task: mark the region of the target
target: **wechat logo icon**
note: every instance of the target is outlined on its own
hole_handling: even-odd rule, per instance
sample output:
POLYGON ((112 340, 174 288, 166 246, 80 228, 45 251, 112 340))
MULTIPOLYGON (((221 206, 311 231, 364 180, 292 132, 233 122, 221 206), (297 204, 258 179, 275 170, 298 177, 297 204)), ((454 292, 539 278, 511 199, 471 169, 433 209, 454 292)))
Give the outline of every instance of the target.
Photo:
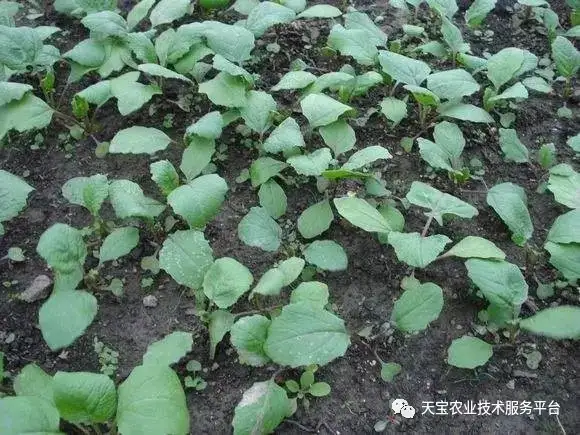
POLYGON ((405 399, 398 398, 392 402, 391 407, 392 411, 396 414, 401 414, 401 416, 407 419, 412 419, 416 412, 415 408, 409 405, 405 399))

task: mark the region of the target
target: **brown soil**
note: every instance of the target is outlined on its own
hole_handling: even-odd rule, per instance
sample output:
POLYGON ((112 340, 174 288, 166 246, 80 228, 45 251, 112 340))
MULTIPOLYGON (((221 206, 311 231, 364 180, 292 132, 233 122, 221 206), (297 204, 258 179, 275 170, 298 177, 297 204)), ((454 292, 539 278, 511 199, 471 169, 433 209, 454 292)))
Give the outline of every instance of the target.
MULTIPOLYGON (((519 336, 515 347, 498 348, 490 362, 478 372, 456 369, 445 364, 446 351, 451 341, 472 329, 482 304, 472 294, 464 266, 457 260, 440 261, 417 273, 419 280, 435 282, 445 290, 445 304, 442 314, 426 331, 409 337, 395 332, 390 338, 374 342, 371 346, 383 360, 400 363, 404 371, 389 385, 380 379, 380 365, 372 351, 356 338, 356 332, 369 325, 378 326, 389 320, 394 301, 400 294, 399 281, 411 271, 397 260, 392 250, 379 244, 372 235, 345 225, 334 225, 325 237, 339 242, 349 254, 349 271, 318 277, 329 285, 334 306, 353 334, 353 343, 345 356, 319 370, 318 377, 332 385, 332 396, 313 400, 309 412, 300 411, 276 431, 281 434, 305 433, 305 429, 336 434, 371 434, 375 423, 389 415, 389 399, 402 397, 418 409, 423 401, 557 401, 560 405, 560 421, 569 434, 580 432, 580 352, 576 343, 565 341, 556 342, 525 335, 519 336), (535 346, 544 355, 538 370, 529 370, 517 350, 527 344, 535 346), (514 369, 529 372, 531 377, 514 377, 514 369)), ((13 136, 10 145, 0 151, 0 167, 18 175, 30 171, 26 179, 35 189, 24 212, 6 225, 6 235, 0 241, 0 256, 12 245, 26 250, 27 262, 15 264, 0 263, 0 282, 15 282, 0 289, 0 333, 15 333, 15 341, 0 346, 6 357, 6 370, 14 373, 30 362, 36 362, 48 371, 99 371, 99 363, 91 345, 95 336, 120 353, 117 380, 121 381, 140 360, 148 344, 175 330, 193 331, 196 337, 192 357, 202 362, 208 387, 202 392, 187 392, 193 434, 229 434, 234 407, 247 387, 272 375, 276 367, 257 369, 239 365, 227 339, 218 348, 215 364, 208 358, 208 333, 192 312, 195 302, 164 273, 157 276, 152 293, 160 300, 157 308, 144 308, 139 259, 154 252, 146 242, 105 274, 126 279, 124 298, 118 299, 108 293, 99 293, 99 314, 84 336, 64 352, 50 352, 36 324, 40 303, 26 304, 13 297, 41 273, 51 274, 34 250, 41 233, 56 221, 81 227, 89 223, 88 212, 67 204, 59 189, 71 177, 104 173, 111 179, 129 179, 140 184, 149 196, 159 195, 149 176, 149 158, 112 155, 97 159, 91 139, 74 143, 72 150, 65 150, 58 136, 64 129, 53 126, 45 131, 42 148, 31 151, 34 135, 13 136)), ((394 158, 380 168, 394 196, 404 196, 413 180, 423 179, 440 189, 467 200, 479 209, 479 216, 470 221, 459 219, 431 229, 456 241, 467 235, 478 235, 492 240, 508 254, 508 261, 527 267, 525 251, 512 243, 506 227, 485 202, 485 185, 476 179, 458 187, 443 175, 432 177, 416 151, 404 153, 398 144, 401 137, 419 132, 415 121, 406 119, 396 131, 391 131, 384 120, 374 115, 364 128, 356 128, 358 149, 379 143, 392 151, 394 158)), ((237 236, 237 225, 249 208, 258 204, 257 194, 247 183, 237 184, 234 179, 258 154, 240 144, 232 128, 223 141, 228 144, 227 161, 215 163, 231 190, 220 214, 205 230, 216 257, 231 256, 248 266, 257 278, 281 257, 242 245, 237 236)), ((540 252, 548 230, 555 218, 564 211, 549 195, 535 192, 547 173, 537 164, 521 165, 503 163, 494 128, 465 123, 462 127, 469 141, 464 155, 483 160, 487 187, 509 180, 526 188, 535 231, 532 243, 540 252)), ((328 33, 329 21, 300 21, 265 34, 255 52, 261 60, 249 70, 263 73, 258 87, 268 90, 289 67, 290 61, 300 57, 325 72, 334 70, 349 60, 324 57, 320 50, 328 33), (305 51, 302 36, 319 33, 313 49, 305 51), (276 41, 283 49, 276 55, 266 52, 265 44, 276 41)), ((421 416, 388 424, 387 432, 439 433, 559 433, 557 419, 545 413, 541 416, 421 416)), ((533 155, 543 143, 554 142, 559 159, 578 166, 564 141, 579 131, 579 122, 559 119, 554 115, 563 102, 559 95, 534 95, 517 109, 517 131, 533 155)), ((189 114, 166 101, 176 99, 181 87, 169 88, 163 99, 155 97, 156 113, 150 116, 147 107, 123 120, 111 103, 101 110, 99 140, 109 140, 119 130, 135 124, 162 128, 166 113, 175 114, 173 136, 179 140, 186 126, 208 110, 207 100, 201 99, 189 114)), ((483 29, 494 30, 492 43, 484 43, 465 28, 475 55, 509 46, 528 48, 539 56, 549 52, 547 38, 534 32, 534 24, 525 24, 517 33, 511 28, 510 14, 502 10, 489 16, 483 29)), ((56 25, 71 32, 56 43, 63 52, 88 35, 79 23, 48 10, 46 18, 26 25, 56 25)), ((288 213, 281 219, 294 225, 299 214, 320 196, 312 184, 288 188, 288 213)), ((356 7, 372 16, 383 15, 385 28, 393 40, 400 31, 401 16, 382 1, 355 3, 356 7)), ((406 231, 420 231, 426 221, 420 210, 413 207, 407 214, 406 231)), ((544 282, 557 277, 543 255, 532 271, 544 282)), ((375 89, 368 97, 353 101, 363 112, 381 101, 383 92, 375 89)), ((546 301, 534 300, 541 309, 552 303, 569 302, 573 292, 569 289, 546 301)), ((179 165, 181 150, 175 145, 162 156, 179 165)), ((567 16, 564 0, 557 0, 552 7, 563 17, 567 16)), ((533 296, 536 284, 529 269, 525 272, 533 296)), ((279 104, 289 104, 294 100, 277 94, 279 104)), ((295 377, 299 374, 288 370, 283 377, 295 377)), ((60 67, 61 78, 64 83, 67 71, 60 67)), ((80 88, 68 89, 66 99, 80 88)), ((241 304, 239 311, 252 309, 241 304)))

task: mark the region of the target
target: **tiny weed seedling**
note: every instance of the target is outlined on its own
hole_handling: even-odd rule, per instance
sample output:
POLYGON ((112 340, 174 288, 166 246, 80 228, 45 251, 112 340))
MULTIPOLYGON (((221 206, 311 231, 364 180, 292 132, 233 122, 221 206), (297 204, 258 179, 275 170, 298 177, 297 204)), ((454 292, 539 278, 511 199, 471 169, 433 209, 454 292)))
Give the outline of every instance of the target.
POLYGON ((286 380, 285 385, 286 389, 291 393, 296 395, 296 399, 302 402, 304 409, 308 410, 310 406, 310 400, 308 396, 317 397, 323 397, 329 395, 331 391, 331 388, 329 384, 325 382, 315 382, 315 374, 318 369, 316 365, 308 366, 300 377, 299 382, 292 380, 286 380))
POLYGON ((194 389, 198 391, 202 391, 207 387, 207 383, 199 374, 202 369, 201 363, 196 360, 191 360, 186 364, 186 369, 190 374, 184 378, 184 384, 185 388, 194 389))

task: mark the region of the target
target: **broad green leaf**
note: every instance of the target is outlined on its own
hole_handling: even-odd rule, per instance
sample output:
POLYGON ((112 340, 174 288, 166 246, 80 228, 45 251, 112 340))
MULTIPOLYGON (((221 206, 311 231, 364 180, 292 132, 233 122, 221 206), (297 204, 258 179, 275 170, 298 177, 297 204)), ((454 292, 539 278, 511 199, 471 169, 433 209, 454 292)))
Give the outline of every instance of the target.
POLYGON ((557 36, 552 43, 551 47, 552 55, 559 73, 566 78, 571 78, 576 75, 580 67, 580 53, 571 41, 562 36, 557 36))
POLYGON ((224 57, 219 54, 215 54, 213 58, 213 68, 219 71, 223 71, 228 73, 233 76, 240 76, 244 78, 248 84, 253 84, 254 80, 253 76, 248 71, 232 62, 231 62, 224 57))
POLYGON ((127 20, 128 28, 132 29, 138 25, 148 14, 150 10, 157 0, 141 0, 130 10, 127 16, 127 20))
POLYGON ((510 313, 516 318, 519 313, 521 304, 527 299, 528 293, 528 286, 522 274, 517 266, 511 263, 504 261, 498 261, 479 259, 470 259, 465 262, 468 272, 468 276, 480 290, 486 299, 492 304, 500 307, 510 313))
POLYGON ((427 77, 427 88, 437 95, 440 99, 453 100, 460 99, 461 97, 471 95, 479 90, 480 86, 470 73, 462 69, 453 69, 432 74, 427 77))
POLYGON ((285 281, 286 277, 283 271, 276 268, 272 268, 265 272, 256 285, 252 291, 252 294, 256 293, 259 294, 271 296, 275 296, 279 295, 281 290, 284 286, 285 281))
POLYGON ((287 305, 282 309, 282 313, 273 319, 268 330, 268 336, 264 348, 267 355, 277 364, 295 367, 313 364, 323 365, 345 354, 350 342, 343 320, 333 314, 308 302, 300 302, 287 305))
POLYGON ((153 27, 163 24, 170 23, 181 18, 189 12, 191 5, 190 0, 162 0, 152 9, 150 16, 150 21, 153 27))
POLYGON ((368 232, 389 233, 392 229, 387 221, 376 208, 363 199, 354 197, 346 196, 348 197, 336 198, 333 201, 338 213, 352 224, 368 232))
POLYGON ((187 128, 186 135, 196 135, 205 139, 217 139, 221 136, 224 125, 223 117, 219 111, 214 111, 204 115, 198 120, 187 128))
POLYGON ((99 264, 102 264, 107 261, 115 260, 130 253, 135 248, 139 242, 139 230, 134 227, 124 227, 116 229, 105 238, 99 252, 99 264))
POLYGON ((381 113, 383 113, 387 119, 393 122, 393 127, 396 127, 403 119, 407 117, 407 108, 406 101, 397 99, 392 97, 385 97, 380 104, 381 109, 381 113))
POLYGON ((552 86, 544 79, 536 76, 532 76, 522 80, 523 85, 527 88, 538 92, 545 93, 551 93, 553 90, 552 86))
POLYGON ((471 27, 476 27, 480 25, 484 21, 487 16, 495 7, 497 0, 474 0, 468 9, 465 13, 465 22, 471 27))
POLYGON ((23 132, 36 129, 42 129, 50 124, 54 111, 41 99, 31 93, 27 93, 21 100, 14 100, 7 104, 0 107, 0 140, 6 135, 6 133, 13 129, 19 132, 23 132))
POLYGON ((162 131, 152 128, 138 126, 134 126, 120 131, 112 138, 109 148, 109 153, 136 154, 146 153, 151 155, 159 151, 166 149, 172 139, 162 131))
POLYGON ((189 146, 183 151, 182 160, 180 165, 180 169, 185 175, 188 180, 192 180, 199 175, 202 171, 211 161, 212 156, 215 152, 215 141, 211 139, 205 139, 199 136, 191 136, 189 142, 189 146))
POLYGON ((315 281, 311 281, 307 282, 304 282, 298 285, 292 292, 290 296, 290 303, 298 303, 303 302, 308 303, 315 307, 323 308, 328 304, 329 298, 329 290, 327 285, 321 282, 315 281))
POLYGON ((340 119, 336 121, 320 127, 319 131, 325 143, 333 152, 336 157, 354 148, 356 141, 355 131, 352 128, 345 120, 340 119))
POLYGON ((365 166, 378 160, 382 160, 391 159, 392 156, 386 148, 377 145, 373 145, 365 148, 356 152, 350 156, 347 162, 343 165, 341 169, 352 170, 360 169, 365 166))
POLYGON ((224 310, 214 310, 209 317, 209 327, 208 325, 210 341, 210 358, 212 361, 215 357, 217 346, 222 340, 225 335, 229 332, 233 324, 234 324, 235 316, 228 311, 224 310))
POLYGON ((580 338, 580 308, 575 306, 567 306, 565 305, 541 310, 531 317, 521 320, 519 324, 520 328, 531 333, 555 339, 576 339, 580 338))
POLYGON ((134 368, 128 378, 118 388, 118 403, 116 421, 120 433, 129 435, 134 434, 153 433, 162 434, 189 434, 189 418, 186 400, 179 378, 169 367, 161 365, 145 365, 134 368))
POLYGON ((381 51, 379 54, 379 60, 383 71, 390 76, 395 81, 410 85, 420 86, 423 81, 428 77, 431 71, 430 67, 424 62, 401 55, 397 53, 385 51, 381 51))
POLYGON ((376 46, 385 46, 387 42, 387 35, 371 20, 367 14, 352 10, 349 11, 345 16, 345 28, 349 30, 361 30, 365 32, 368 39, 376 46))
POLYGON ((286 151, 296 147, 303 147, 305 144, 299 125, 292 117, 288 117, 273 130, 263 144, 264 151, 271 153, 276 153, 286 151))
POLYGON ((110 183, 109 188, 109 199, 117 217, 121 219, 133 217, 140 217, 148 219, 152 219, 156 217, 164 211, 165 205, 151 198, 146 197, 143 193, 141 187, 137 184, 128 180, 117 180, 110 183))
POLYGON ((53 381, 53 377, 49 375, 35 363, 29 363, 19 373, 14 380, 13 385, 14 392, 19 396, 32 396, 41 398, 53 404, 53 389, 52 385, 53 381))
POLYGON ((22 99, 25 94, 34 88, 30 85, 18 83, 6 82, 0 81, 0 107, 14 100, 18 100, 22 99))
POLYGON ((84 333, 86 329, 92 322, 97 313, 97 300, 93 295, 83 291, 73 290, 75 291, 64 291, 54 292, 48 300, 41 307, 39 313, 39 324, 43 337, 50 349, 54 351, 70 345, 79 337, 84 333))
POLYGON ((573 283, 580 279, 580 244, 576 243, 560 244, 559 243, 547 242, 544 247, 550 254, 550 262, 569 282, 573 283))
POLYGON ((296 13, 300 13, 302 11, 306 8, 306 0, 282 0, 281 3, 282 4, 287 7, 293 9, 296 13))
POLYGON ((262 136, 271 126, 271 118, 272 112, 276 111, 277 107, 276 102, 270 94, 262 91, 252 91, 254 90, 248 92, 245 105, 240 108, 240 114, 247 126, 262 136))
POLYGON ((421 138, 417 139, 419 146, 421 157, 432 167, 438 169, 443 169, 452 172, 456 170, 461 170, 460 158, 465 146, 465 139, 459 127, 455 124, 444 121, 435 125, 434 135, 435 142, 421 138))
POLYGON ((417 281, 412 285, 407 287, 399 299, 395 302, 391 318, 397 328, 401 331, 410 333, 426 329, 430 323, 438 318, 444 304, 442 288, 433 283, 420 283, 417 281))
POLYGON ((298 13, 297 18, 334 18, 342 15, 342 12, 337 8, 333 6, 325 4, 318 4, 320 5, 315 5, 308 8, 299 14, 298 13))
POLYGON ((214 78, 199 85, 198 92, 205 94, 213 104, 229 107, 242 107, 247 103, 246 92, 246 84, 243 78, 239 77, 233 76, 225 72, 220 72, 214 78))
POLYGON ((495 122, 492 116, 483 109, 471 104, 459 103, 452 101, 443 104, 437 109, 440 115, 440 116, 478 123, 491 123, 495 122))
POLYGON ((500 128, 499 131, 499 141, 502 151, 505 155, 505 161, 512 161, 518 163, 529 163, 529 152, 527 148, 519 139, 516 130, 500 128))
POLYGON ((580 209, 576 209, 559 216, 555 221, 550 230, 547 237, 548 241, 556 243, 580 243, 580 209))
POLYGON ((536 56, 526 50, 512 47, 508 47, 503 49, 489 58, 487 62, 487 74, 488 78, 493 84, 496 90, 499 90, 504 84, 528 71, 535 69, 538 61, 536 56))
POLYGON ((501 100, 514 99, 525 99, 529 96, 526 88, 521 82, 517 82, 508 88, 500 94, 490 98, 489 101, 493 102, 501 100))
MULTIPOLYGON (((396 208, 390 205, 381 205, 377 209, 391 228, 392 231, 403 232, 405 221, 403 214, 396 208)), ((378 233, 378 239, 380 243, 384 244, 388 244, 388 233, 378 233)))
MULTIPOLYGON (((111 95, 117 98, 117 106, 120 113, 125 116, 141 108, 146 103, 155 95, 163 93, 157 86, 151 85, 144 85, 136 81, 140 74, 137 72, 131 72, 110 80, 110 89, 111 95)), ((99 86, 102 82, 94 86, 99 86)))
POLYGON ((146 352, 143 357, 143 366, 149 366, 154 365, 169 366, 180 361, 186 354, 190 352, 193 344, 193 338, 190 332, 175 331, 160 340, 149 345, 146 352))
POLYGON ((240 363, 256 367, 260 367, 268 363, 271 359, 264 353, 264 345, 266 341, 269 327, 271 323, 270 319, 261 315, 254 315, 241 318, 235 322, 231 329, 230 338, 232 345, 235 347, 238 354, 240 363))
POLYGON ((243 26, 226 24, 216 21, 206 21, 199 23, 194 23, 181 26, 178 30, 178 34, 181 32, 186 39, 202 36, 206 39, 207 46, 216 53, 221 55, 229 61, 237 63, 250 59, 252 50, 254 47, 255 41, 253 33, 243 26))
POLYGON ((48 264, 54 270, 65 274, 73 272, 82 267, 85 261, 87 254, 87 249, 80 230, 61 223, 58 223, 53 225, 42 234, 40 238, 36 249, 38 253, 48 264))
POLYGON ((437 258, 438 255, 444 250, 446 245, 452 241, 445 235, 435 235, 424 237, 417 233, 404 233, 392 231, 388 236, 388 242, 394 247, 398 260, 403 262, 413 267, 424 268, 437 258))
POLYGON ((418 206, 430 209, 432 211, 424 213, 427 216, 431 216, 441 225, 443 225, 443 215, 450 214, 469 219, 479 214, 476 208, 458 198, 438 190, 427 184, 416 181, 412 183, 410 191, 406 194, 406 199, 411 203, 418 206))
POLYGON ((299 277, 305 265, 305 260, 301 258, 295 257, 291 257, 278 264, 277 268, 284 274, 284 286, 290 285, 299 277))
POLYGON ((556 201, 570 208, 580 208, 580 173, 576 172, 569 164, 560 164, 551 168, 547 187, 554 195, 556 201))
POLYGON ((160 65, 152 63, 147 63, 138 66, 138 70, 149 75, 167 78, 181 80, 192 84, 191 80, 184 76, 160 65))
POLYGON ((475 337, 465 335, 463 337, 453 340, 453 341, 448 350, 448 355, 447 362, 451 365, 460 368, 475 369, 475 368, 486 364, 493 354, 493 346, 480 339, 475 337))
POLYGON ((272 218, 277 219, 286 213, 287 205, 287 198, 285 193, 278 183, 272 179, 270 179, 261 185, 258 194, 260 206, 267 210, 272 218))
POLYGON ((442 18, 445 17, 452 19, 453 15, 458 11, 458 6, 456 0, 426 0, 426 1, 430 8, 437 12, 442 18))
POLYGON ((0 26, 0 45, 3 49, 0 49, 0 63, 11 70, 16 71, 24 71, 27 67, 36 65, 39 57, 43 49, 43 42, 41 38, 34 29, 27 27, 14 27, 0 26))
POLYGON ((220 308, 227 308, 236 303, 239 298, 250 289, 253 279, 252 274, 248 268, 233 258, 225 257, 216 260, 206 272, 203 283, 203 289, 206 296, 220 308))
POLYGON ((442 17, 441 34, 442 32, 443 39, 449 48, 449 49, 454 57, 459 53, 465 53, 471 51, 470 45, 464 42, 461 30, 456 26, 446 17, 442 17))
POLYGON ((253 187, 257 187, 269 180, 271 178, 277 175, 288 166, 287 164, 269 157, 261 157, 251 162, 250 171, 251 182, 253 187))
POLYGON ((331 151, 327 148, 321 148, 309 154, 295 156, 288 158, 287 162, 299 175, 314 176, 319 176, 327 169, 332 159, 331 151))
POLYGON ((313 74, 309 72, 305 71, 289 71, 283 76, 275 86, 271 89, 273 92, 283 90, 288 90, 303 89, 311 84, 316 81, 317 77, 313 74))
POLYGON ((227 182, 217 174, 210 174, 198 177, 188 183, 177 188, 170 193, 167 198, 167 202, 171 206, 175 213, 183 217, 191 228, 202 228, 208 223, 216 217, 220 210, 228 189, 227 182))
POLYGON ((257 247, 266 251, 273 252, 277 251, 281 244, 282 231, 279 225, 273 220, 265 209, 260 207, 252 207, 249 212, 240 222, 238 226, 238 235, 241 241, 249 246, 257 247))
POLYGON ((167 160, 163 160, 152 163, 150 166, 151 177, 160 189, 163 194, 167 196, 180 185, 180 181, 179 176, 175 168, 171 162, 167 160))
POLYGON ((352 87, 355 79, 354 72, 352 74, 341 71, 331 72, 324 74, 317 78, 315 82, 305 90, 308 95, 312 93, 317 94, 321 94, 324 90, 328 89, 339 90, 341 86, 347 86, 352 87))
POLYGON ((328 199, 326 199, 310 206, 302 212, 297 221, 297 227, 302 237, 308 239, 316 237, 326 231, 330 226, 334 218, 334 216, 328 199))
POLYGON ((568 146, 578 153, 580 153, 580 133, 579 133, 574 136, 568 138, 567 142, 566 142, 568 146))
POLYGON ((188 230, 184 231, 178 231, 169 235, 164 242, 159 254, 159 266, 168 273, 178 284, 186 286, 192 289, 201 289, 205 274, 213 262, 213 253, 212 249, 201 231, 193 230, 188 230))
POLYGON ((17 216, 26 207, 28 195, 35 189, 21 178, 6 171, 0 169, 0 198, 2 205, 0 208, 0 223, 7 221, 17 216))
POLYGON ((124 18, 112 11, 100 11, 102 12, 93 13, 88 15, 81 20, 81 23, 92 32, 95 33, 108 36, 123 36, 128 33, 127 24, 124 18))
MULTIPOLYGON (((135 32, 127 34, 124 38, 127 46, 133 53, 138 60, 145 63, 153 63, 158 61, 156 50, 150 38, 149 33, 145 32, 135 32)), ((158 62, 162 63, 166 60, 162 59, 158 62)))
POLYGON ((264 434, 272 433, 278 426, 291 412, 291 406, 285 390, 279 386, 272 380, 254 383, 251 388, 245 391, 241 400, 236 406, 234 418, 232 423, 234 435, 241 435, 264 434))
POLYGON ((59 413, 55 406, 50 402, 38 397, 20 396, 22 397, 5 397, 0 400, 0 433, 11 435, 23 434, 54 435, 62 434, 59 429, 60 418, 59 413))
POLYGON ((307 118, 312 128, 318 127, 330 124, 338 120, 341 115, 352 110, 352 108, 329 97, 323 94, 308 94, 300 103, 303 115, 307 118))
POLYGON ((475 236, 467 236, 460 241, 444 254, 445 257, 450 256, 454 256, 462 258, 474 258, 504 260, 506 256, 504 252, 500 249, 492 242, 484 238, 475 236))
POLYGON ((73 423, 103 423, 108 421, 115 415, 117 403, 116 387, 112 379, 103 374, 84 372, 78 372, 70 373, 59 371, 54 376, 52 384, 55 404, 62 418, 73 423))
POLYGON ((405 89, 412 93, 413 96, 418 103, 423 106, 431 106, 436 107, 440 105, 440 101, 439 97, 428 89, 423 87, 412 85, 405 85, 404 88, 405 89))
POLYGON ((502 183, 493 187, 488 191, 487 198, 487 202, 496 212, 506 224, 512 233, 512 241, 522 247, 531 237, 533 233, 533 225, 527 207, 527 198, 523 188, 512 183, 502 183))
POLYGON ((330 31, 327 42, 328 46, 338 51, 344 56, 352 56, 358 64, 370 66, 375 64, 379 52, 373 42, 369 37, 366 31, 361 29, 347 29, 339 24, 335 24, 330 31))
POLYGON ((255 6, 249 13, 244 26, 253 33, 255 37, 259 37, 263 35, 267 29, 277 24, 289 23, 295 19, 296 15, 292 9, 270 1, 264 1, 255 6))
POLYGON ((330 240, 318 240, 311 243, 303 252, 303 254, 307 262, 316 266, 321 269, 329 271, 339 271, 346 270, 348 265, 348 260, 345 250, 337 243, 330 240))

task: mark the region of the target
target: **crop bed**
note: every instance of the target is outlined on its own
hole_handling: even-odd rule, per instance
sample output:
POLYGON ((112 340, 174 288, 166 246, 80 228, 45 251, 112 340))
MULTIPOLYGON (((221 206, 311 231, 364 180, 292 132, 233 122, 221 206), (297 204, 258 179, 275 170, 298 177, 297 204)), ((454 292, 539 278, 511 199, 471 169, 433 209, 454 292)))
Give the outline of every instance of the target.
POLYGON ((283 0, 278 3, 238 0, 232 7, 219 1, 145 0, 139 2, 106 0, 0 1, 0 396, 0 433, 134 434, 389 433, 574 433, 580 431, 580 352, 580 199, 578 93, 580 3, 576 1, 412 0, 311 3, 283 0))

